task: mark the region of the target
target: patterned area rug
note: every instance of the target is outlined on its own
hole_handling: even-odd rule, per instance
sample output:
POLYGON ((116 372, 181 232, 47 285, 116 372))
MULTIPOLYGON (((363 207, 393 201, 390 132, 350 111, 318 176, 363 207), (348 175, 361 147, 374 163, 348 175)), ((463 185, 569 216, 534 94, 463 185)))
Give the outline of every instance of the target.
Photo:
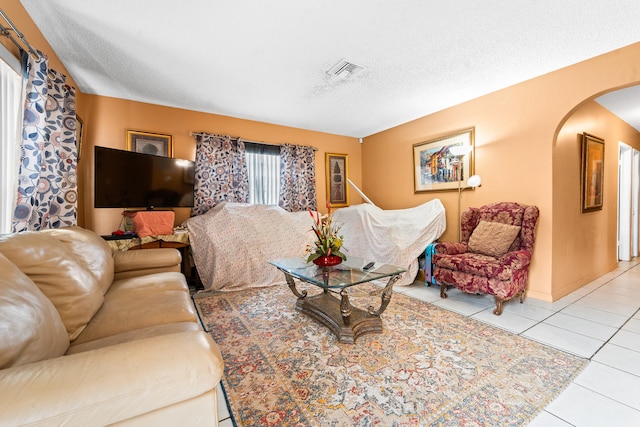
MULTIPOLYGON (((286 286, 235 292, 195 294, 194 298, 204 324, 220 348, 225 362, 224 389, 229 401, 233 419, 237 426, 341 426, 522 425, 533 419, 586 365, 587 361, 496 328, 406 296, 395 293, 383 316, 384 333, 363 335, 353 344, 340 344, 329 329, 295 310, 296 298, 286 286)), ((356 307, 379 306, 379 297, 351 298, 356 307)), ((376 289, 374 285, 364 285, 353 290, 360 292, 376 289)), ((299 286, 314 295, 319 288, 299 286)))

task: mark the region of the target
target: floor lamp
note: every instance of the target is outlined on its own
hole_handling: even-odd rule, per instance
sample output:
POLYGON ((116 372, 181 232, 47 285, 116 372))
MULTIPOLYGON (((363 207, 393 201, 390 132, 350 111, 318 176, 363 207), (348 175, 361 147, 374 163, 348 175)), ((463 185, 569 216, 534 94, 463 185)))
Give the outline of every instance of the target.
POLYGON ((458 242, 462 241, 461 240, 461 193, 462 189, 479 187, 481 184, 481 177, 478 175, 472 175, 468 180, 465 187, 461 187, 461 181, 458 182, 458 238, 458 242))
MULTIPOLYGON (((456 158, 459 166, 457 171, 460 171, 460 166, 463 158, 472 151, 472 145, 456 145, 449 149, 450 153, 456 158)), ((462 184, 462 180, 458 175, 458 197, 457 214, 458 242, 462 241, 461 240, 461 193, 463 189, 462 184)), ((468 180, 464 188, 473 188, 481 186, 481 179, 479 175, 473 175, 468 180)))

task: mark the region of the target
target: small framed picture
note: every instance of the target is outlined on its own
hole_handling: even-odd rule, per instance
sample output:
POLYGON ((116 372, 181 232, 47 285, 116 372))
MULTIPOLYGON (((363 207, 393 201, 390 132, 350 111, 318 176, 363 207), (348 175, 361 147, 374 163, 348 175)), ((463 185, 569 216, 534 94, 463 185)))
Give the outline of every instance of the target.
POLYGON ((326 169, 326 184, 327 200, 331 207, 344 207, 349 206, 349 191, 347 183, 348 173, 348 155, 344 154, 326 153, 325 165, 326 169))
POLYGON ((173 150, 172 137, 171 135, 133 130, 126 130, 127 144, 127 149, 130 151, 167 157, 173 157, 173 150))
POLYGON ((414 189, 415 193, 430 191, 457 190, 461 182, 465 182, 474 172, 474 129, 471 128, 444 136, 415 144, 413 148, 414 168, 414 189), (467 147, 467 150, 461 150, 469 154, 456 155, 455 149, 467 147))
POLYGON ((601 210, 603 206, 603 191, 604 169, 604 140, 584 132, 582 138, 582 160, 581 164, 582 192, 582 213, 601 210))

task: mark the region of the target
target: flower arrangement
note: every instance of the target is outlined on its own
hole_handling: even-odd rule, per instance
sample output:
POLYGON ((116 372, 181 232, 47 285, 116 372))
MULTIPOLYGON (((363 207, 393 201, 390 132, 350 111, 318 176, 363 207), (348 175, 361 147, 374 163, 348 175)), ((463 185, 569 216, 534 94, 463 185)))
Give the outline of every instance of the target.
POLYGON ((343 242, 343 236, 338 234, 341 226, 336 225, 333 221, 333 217, 329 209, 328 215, 321 215, 317 211, 315 214, 309 210, 309 212, 314 221, 312 229, 317 238, 313 246, 308 246, 307 250, 309 254, 306 262, 311 262, 321 257, 328 256, 335 256, 340 257, 342 261, 346 261, 347 257, 341 250, 343 242))

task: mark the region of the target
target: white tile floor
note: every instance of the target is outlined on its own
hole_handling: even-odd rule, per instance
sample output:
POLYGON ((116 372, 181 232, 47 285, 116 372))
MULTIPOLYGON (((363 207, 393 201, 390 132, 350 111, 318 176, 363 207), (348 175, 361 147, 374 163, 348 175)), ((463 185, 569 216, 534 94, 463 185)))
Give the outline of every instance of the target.
MULTIPOLYGON (((417 282, 410 286, 393 288, 395 292, 402 293, 557 348, 590 360, 589 364, 567 389, 548 405, 530 425, 535 427, 600 426, 640 426, 640 259, 635 259, 631 262, 620 262, 618 268, 559 300, 551 303, 529 298, 522 304, 516 299, 507 303, 501 316, 493 316, 494 300, 491 296, 463 294, 455 289, 448 290, 449 299, 440 299, 438 286, 427 287, 422 283, 417 282)), ((233 427, 221 389, 219 392, 220 427, 233 427)))

